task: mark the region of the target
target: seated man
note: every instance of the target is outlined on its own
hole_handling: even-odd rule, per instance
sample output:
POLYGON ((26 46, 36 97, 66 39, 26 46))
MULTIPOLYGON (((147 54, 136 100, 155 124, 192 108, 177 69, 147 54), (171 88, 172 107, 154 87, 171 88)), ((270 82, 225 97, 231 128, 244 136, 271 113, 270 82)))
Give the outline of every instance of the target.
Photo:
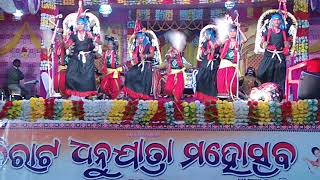
POLYGON ((8 70, 8 88, 11 92, 11 95, 18 95, 22 96, 26 98, 28 98, 27 96, 29 95, 28 91, 22 86, 20 84, 20 80, 22 80, 24 79, 24 75, 22 71, 19 68, 21 64, 21 62, 19 59, 15 59, 13 62, 13 66, 8 70))

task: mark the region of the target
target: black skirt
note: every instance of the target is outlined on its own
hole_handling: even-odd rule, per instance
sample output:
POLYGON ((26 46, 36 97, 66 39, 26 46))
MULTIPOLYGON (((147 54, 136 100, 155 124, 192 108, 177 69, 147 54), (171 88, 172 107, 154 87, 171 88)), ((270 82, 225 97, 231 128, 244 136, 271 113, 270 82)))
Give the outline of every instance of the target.
POLYGON ((274 57, 272 57, 273 55, 274 54, 267 51, 264 53, 264 57, 263 60, 260 65, 258 71, 257 76, 262 83, 271 82, 278 84, 282 90, 285 90, 286 70, 286 59, 284 55, 279 53, 279 55, 282 61, 280 62, 276 54, 274 57))
POLYGON ((68 64, 67 73, 67 87, 68 95, 70 95, 83 96, 83 97, 92 95, 96 94, 96 89, 95 70, 94 57, 93 53, 89 53, 91 54, 86 55, 86 61, 84 64, 80 59, 79 61, 78 56, 72 56, 68 64))
POLYGON ((202 94, 206 96, 216 97, 218 93, 217 92, 217 71, 219 67, 220 61, 221 60, 214 60, 213 63, 212 68, 211 70, 211 65, 210 63, 208 67, 208 62, 207 60, 203 60, 202 65, 197 75, 196 82, 197 87, 196 88, 196 92, 202 94))
POLYGON ((144 68, 142 72, 142 65, 139 66, 138 64, 133 66, 126 74, 125 77, 125 86, 124 90, 131 98, 136 99, 148 99, 150 98, 152 83, 152 64, 149 62, 145 62, 144 68))

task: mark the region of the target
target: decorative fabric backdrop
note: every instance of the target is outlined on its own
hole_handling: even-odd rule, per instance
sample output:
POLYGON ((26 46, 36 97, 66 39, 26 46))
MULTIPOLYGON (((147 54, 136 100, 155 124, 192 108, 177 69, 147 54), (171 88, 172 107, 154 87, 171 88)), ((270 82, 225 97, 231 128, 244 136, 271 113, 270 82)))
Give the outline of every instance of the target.
POLYGON ((3 88, 7 86, 7 71, 10 66, 12 61, 17 58, 21 60, 22 64, 21 70, 25 73, 25 81, 34 80, 39 79, 40 54, 40 48, 39 50, 40 42, 40 18, 37 16, 27 16, 21 21, 10 21, 8 18, 7 21, 1 23, 0 30, 0 48, 1 50, 12 41, 13 38, 19 34, 18 32, 24 30, 26 33, 21 34, 20 38, 17 43, 15 47, 10 51, 0 56, 0 88, 3 88), (25 24, 28 23, 28 25, 25 24))

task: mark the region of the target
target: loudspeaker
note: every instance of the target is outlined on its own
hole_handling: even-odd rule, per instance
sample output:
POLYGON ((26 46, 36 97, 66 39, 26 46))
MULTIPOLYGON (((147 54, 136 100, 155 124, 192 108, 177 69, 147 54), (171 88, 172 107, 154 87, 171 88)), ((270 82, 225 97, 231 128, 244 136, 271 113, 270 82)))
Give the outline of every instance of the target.
POLYGON ((320 74, 318 73, 316 73, 302 72, 300 78, 299 82, 298 95, 299 99, 319 99, 320 97, 320 74))

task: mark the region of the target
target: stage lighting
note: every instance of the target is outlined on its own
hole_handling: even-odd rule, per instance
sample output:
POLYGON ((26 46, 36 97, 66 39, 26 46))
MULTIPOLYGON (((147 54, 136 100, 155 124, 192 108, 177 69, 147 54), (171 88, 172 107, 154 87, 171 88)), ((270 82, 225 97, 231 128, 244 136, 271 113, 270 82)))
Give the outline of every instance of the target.
POLYGON ((15 12, 14 14, 13 12, 14 17, 16 20, 20 20, 23 15, 23 12, 22 11, 17 9, 15 12))
POLYGON ((225 3, 225 8, 229 10, 233 9, 235 6, 235 2, 231 0, 227 0, 225 3))
POLYGON ((108 4, 102 4, 99 9, 99 13, 100 13, 105 17, 109 16, 112 12, 112 9, 110 5, 108 4))

